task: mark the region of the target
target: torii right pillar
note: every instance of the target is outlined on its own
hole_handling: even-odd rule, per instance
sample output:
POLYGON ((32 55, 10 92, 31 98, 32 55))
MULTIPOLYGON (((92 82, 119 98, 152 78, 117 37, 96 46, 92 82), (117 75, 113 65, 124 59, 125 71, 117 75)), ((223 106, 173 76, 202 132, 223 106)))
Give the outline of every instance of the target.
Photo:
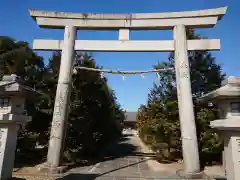
POLYGON ((196 125, 195 121, 193 105, 191 87, 190 72, 188 56, 187 42, 186 31, 186 27, 180 24, 174 27, 175 52, 175 57, 176 77, 178 96, 179 115, 181 131, 182 147, 185 170, 184 175, 191 176, 191 177, 196 176, 201 176, 200 169, 199 155, 196 131, 196 125))

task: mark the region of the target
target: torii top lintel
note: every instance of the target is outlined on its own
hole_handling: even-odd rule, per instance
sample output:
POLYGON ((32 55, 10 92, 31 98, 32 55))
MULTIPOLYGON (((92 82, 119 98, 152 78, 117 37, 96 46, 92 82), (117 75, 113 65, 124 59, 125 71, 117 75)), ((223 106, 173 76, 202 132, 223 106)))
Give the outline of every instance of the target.
POLYGON ((123 14, 97 14, 77 13, 63 12, 45 11, 35 10, 29 9, 30 16, 34 18, 40 27, 53 28, 63 28, 68 25, 75 26, 79 29, 119 29, 123 28, 132 29, 172 29, 175 25, 182 24, 194 28, 201 28, 212 27, 226 14, 227 7, 220 8, 212 9, 193 11, 174 12, 160 13, 145 13, 123 14))

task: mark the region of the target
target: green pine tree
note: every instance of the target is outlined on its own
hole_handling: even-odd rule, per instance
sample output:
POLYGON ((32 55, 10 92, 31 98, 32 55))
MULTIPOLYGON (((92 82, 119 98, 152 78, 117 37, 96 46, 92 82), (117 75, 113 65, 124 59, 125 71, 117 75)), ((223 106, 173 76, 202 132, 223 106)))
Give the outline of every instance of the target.
MULTIPOLYGON (((42 57, 37 55, 29 46, 27 42, 17 41, 9 37, 0 36, 0 78, 5 74, 10 74, 15 73, 20 77, 26 85, 45 94, 39 95, 34 98, 27 98, 26 107, 28 115, 32 116, 32 121, 26 125, 26 128, 19 133, 17 147, 16 162, 26 163, 41 160, 45 160, 47 153, 47 148, 51 125, 53 110, 58 78, 61 56, 61 52, 54 52, 46 66, 42 57), (36 145, 43 145, 44 149, 35 149, 36 145)), ((104 146, 117 138, 121 135, 122 127, 122 123, 124 119, 124 115, 115 95, 114 91, 109 88, 106 78, 102 79, 99 73, 80 70, 73 76, 70 110, 66 135, 67 135, 65 146, 65 156, 69 161, 74 161, 78 158, 82 159, 96 156, 104 146)), ((77 53, 75 57, 75 66, 82 66, 94 68, 99 68, 96 64, 95 60, 87 53, 77 53)))

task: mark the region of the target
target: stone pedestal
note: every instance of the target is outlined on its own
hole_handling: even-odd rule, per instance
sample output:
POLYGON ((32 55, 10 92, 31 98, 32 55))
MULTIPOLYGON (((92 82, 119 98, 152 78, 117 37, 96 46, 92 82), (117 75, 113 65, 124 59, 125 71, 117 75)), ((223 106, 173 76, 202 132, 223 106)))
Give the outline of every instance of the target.
POLYGON ((235 118, 237 119, 230 119, 216 120, 211 122, 211 126, 220 130, 224 140, 224 157, 225 163, 224 163, 226 168, 227 180, 239 180, 240 178, 240 118, 235 118))
POLYGON ((31 121, 31 117, 23 115, 7 114, 0 114, 0 178, 6 180, 4 179, 8 179, 12 178, 12 171, 14 167, 15 152, 19 125, 24 124, 30 121, 31 121))

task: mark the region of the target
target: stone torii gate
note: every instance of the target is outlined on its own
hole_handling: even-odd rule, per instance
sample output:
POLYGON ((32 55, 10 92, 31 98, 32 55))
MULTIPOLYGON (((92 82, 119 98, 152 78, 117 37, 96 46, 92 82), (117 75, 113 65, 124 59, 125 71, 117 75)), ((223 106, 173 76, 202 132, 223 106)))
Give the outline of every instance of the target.
POLYGON ((195 121, 192 98, 188 56, 188 50, 220 50, 220 40, 216 39, 198 40, 187 40, 186 35, 186 27, 193 28, 212 28, 226 13, 227 7, 222 8, 194 11, 163 13, 120 14, 88 14, 44 11, 34 10, 30 10, 30 14, 41 28, 51 28, 64 29, 64 40, 34 40, 33 49, 38 50, 61 50, 62 52, 60 71, 57 88, 52 126, 47 159, 48 167, 52 169, 60 167, 60 160, 64 142, 65 126, 68 116, 68 108, 72 71, 74 50, 86 51, 143 52, 175 52, 175 64, 178 98, 178 103, 180 114, 180 118, 182 142, 183 156, 185 167, 185 173, 191 175, 200 173, 199 156, 195 121), (151 29, 164 30, 169 29, 173 30, 174 40, 166 40, 162 41, 156 40, 152 41, 132 40, 129 39, 129 30, 147 30, 151 29), (76 31, 82 29, 109 30, 119 30, 119 40, 76 40, 76 31))

